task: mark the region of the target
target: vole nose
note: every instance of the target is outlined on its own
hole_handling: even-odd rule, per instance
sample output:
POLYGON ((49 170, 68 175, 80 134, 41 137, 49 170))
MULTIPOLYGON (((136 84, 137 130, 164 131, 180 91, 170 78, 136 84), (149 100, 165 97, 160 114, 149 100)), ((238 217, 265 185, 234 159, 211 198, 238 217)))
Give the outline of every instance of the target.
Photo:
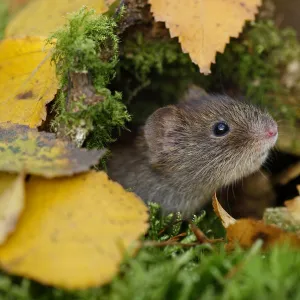
POLYGON ((267 137, 270 138, 276 136, 278 132, 278 128, 276 124, 273 125, 267 128, 266 133, 267 137))

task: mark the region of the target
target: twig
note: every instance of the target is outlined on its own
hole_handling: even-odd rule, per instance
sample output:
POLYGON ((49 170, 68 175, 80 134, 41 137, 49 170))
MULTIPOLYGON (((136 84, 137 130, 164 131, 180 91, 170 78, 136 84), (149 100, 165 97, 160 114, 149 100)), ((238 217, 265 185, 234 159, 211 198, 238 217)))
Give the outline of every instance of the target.
POLYGON ((186 236, 186 233, 182 233, 175 236, 166 241, 161 242, 157 241, 144 241, 141 246, 154 246, 159 247, 170 246, 174 246, 191 247, 204 244, 212 244, 223 241, 223 238, 217 239, 209 239, 205 236, 203 232, 193 224, 190 225, 192 225, 192 229, 197 239, 197 241, 196 242, 188 243, 183 243, 178 241, 180 237, 186 236))
POLYGON ((188 221, 186 220, 182 219, 184 220, 178 220, 174 222, 173 222, 170 224, 164 227, 158 234, 159 235, 161 235, 163 233, 169 228, 179 223, 181 223, 185 221, 188 221))
POLYGON ((175 236, 170 238, 168 241, 177 241, 181 238, 179 237, 185 237, 187 235, 184 231, 183 233, 181 233, 175 236))
POLYGON ((163 242, 155 241, 144 241, 142 244, 142 246, 147 246, 145 247, 152 246, 160 247, 171 246, 178 246, 187 247, 191 247, 196 246, 201 244, 199 242, 187 243, 176 242, 168 240, 163 242))
POLYGON ((205 234, 194 224, 191 221, 190 223, 191 229, 196 237, 198 242, 201 243, 206 243, 213 244, 215 243, 224 241, 224 239, 222 238, 215 239, 211 239, 207 238, 205 234))

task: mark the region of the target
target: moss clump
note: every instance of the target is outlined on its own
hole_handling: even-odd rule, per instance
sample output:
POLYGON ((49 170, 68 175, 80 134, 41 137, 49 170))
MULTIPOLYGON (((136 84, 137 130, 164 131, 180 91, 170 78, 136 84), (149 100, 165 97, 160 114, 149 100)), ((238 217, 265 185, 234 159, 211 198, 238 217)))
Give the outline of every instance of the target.
POLYGON ((188 54, 183 54, 181 48, 176 40, 172 40, 168 38, 157 39, 144 37, 143 32, 137 32, 129 38, 125 39, 120 58, 120 63, 118 64, 117 75, 113 85, 117 89, 122 90, 124 99, 127 104, 129 109, 133 116, 133 122, 140 125, 150 113, 161 106, 176 102, 179 96, 184 92, 188 85, 199 73, 198 69, 191 61, 188 54))
POLYGON ((61 82, 61 91, 57 99, 56 108, 57 116, 53 123, 53 128, 64 127, 64 132, 74 139, 74 135, 88 135, 86 142, 88 147, 96 147, 100 148, 112 141, 111 135, 113 129, 123 127, 125 123, 129 118, 126 107, 121 101, 121 93, 113 93, 106 87, 115 75, 115 69, 118 62, 118 38, 115 32, 117 26, 116 22, 113 18, 103 15, 96 15, 95 11, 83 8, 78 12, 70 15, 68 24, 51 36, 47 41, 55 46, 52 58, 56 66, 58 75, 61 82), (70 105, 70 93, 72 96, 72 88, 76 89, 74 82, 70 82, 73 74, 85 74, 89 81, 90 86, 83 87, 93 96, 83 94, 80 99, 70 105), (88 98, 94 96, 100 96, 98 103, 87 104, 88 98), (52 41, 56 38, 56 42, 52 41))
POLYGON ((231 90, 244 95, 257 103, 266 106, 276 116, 283 116, 289 119, 295 118, 295 111, 287 100, 292 94, 300 83, 300 78, 298 78, 291 84, 284 84, 284 77, 288 72, 288 68, 292 63, 300 61, 300 45, 296 37, 296 32, 292 29, 278 29, 272 20, 262 20, 255 23, 249 24, 240 38, 232 41, 226 48, 224 54, 217 54, 216 64, 212 68, 212 74, 206 78, 200 78, 200 82, 209 90, 218 91, 231 90))

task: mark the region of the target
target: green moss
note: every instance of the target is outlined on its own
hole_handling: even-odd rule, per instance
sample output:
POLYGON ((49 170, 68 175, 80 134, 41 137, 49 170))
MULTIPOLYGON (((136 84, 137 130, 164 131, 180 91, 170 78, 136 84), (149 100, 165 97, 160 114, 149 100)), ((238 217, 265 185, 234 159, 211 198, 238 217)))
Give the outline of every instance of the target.
POLYGON ((4 35, 4 32, 9 19, 9 15, 8 6, 6 2, 2 1, 0 3, 0 40, 3 39, 4 35))
MULTIPOLYGON (((300 267, 300 252, 283 245, 264 253, 260 251, 261 241, 257 241, 247 252, 237 249, 229 254, 225 252, 223 245, 201 245, 194 247, 188 247, 170 246, 164 247, 144 246, 138 253, 136 257, 126 258, 121 266, 119 274, 108 284, 102 287, 70 292, 41 285, 29 280, 12 277, 0 273, 0 300, 100 300, 104 299, 121 300, 155 300, 172 299, 176 300, 211 299, 235 299, 239 300, 252 299, 299 299, 300 291, 299 283, 300 275, 298 271, 300 267)), ((181 222, 173 223, 180 215, 161 217, 159 206, 151 203, 150 208, 151 215, 150 220, 151 227, 146 239, 163 241, 179 233, 186 233, 185 242, 195 241, 195 237, 188 227, 181 222)), ((213 237, 210 228, 212 224, 210 219, 203 212, 200 216, 194 217, 193 222, 207 234, 213 237)))
POLYGON ((51 39, 57 39, 52 57, 57 67, 57 72, 63 81, 62 84, 65 84, 68 79, 69 72, 89 72, 93 78, 93 83, 96 89, 100 92, 103 86, 107 85, 113 76, 116 65, 118 61, 118 38, 115 33, 117 25, 113 19, 106 16, 96 14, 94 10, 89 10, 84 7, 78 12, 70 14, 68 18, 69 22, 60 30, 51 35, 48 40, 51 44, 51 39))
POLYGON ((248 25, 239 39, 232 40, 230 44, 226 47, 224 54, 217 54, 216 64, 212 68, 212 74, 206 78, 200 78, 200 82, 209 90, 219 91, 228 90, 233 90, 237 93, 240 93, 251 99, 252 101, 265 106, 276 116, 283 116, 290 120, 295 118, 295 111, 288 101, 295 89, 300 83, 300 78, 296 79, 295 83, 290 86, 285 85, 282 80, 287 71, 287 67, 294 62, 300 61, 300 45, 296 37, 296 32, 292 29, 278 29, 272 20, 267 21, 260 21, 248 25))
POLYGON ((57 99, 55 108, 58 115, 53 123, 53 128, 57 128, 60 126, 66 127, 65 132, 74 139, 74 135, 88 134, 87 146, 101 148, 112 140, 111 136, 113 129, 123 127, 126 121, 130 119, 125 106, 121 101, 121 93, 113 93, 106 87, 115 75, 115 69, 118 62, 118 38, 115 32, 117 25, 113 18, 103 15, 96 15, 95 10, 88 10, 84 7, 80 11, 70 15, 68 24, 48 38, 48 42, 54 44, 54 50, 52 59, 56 65, 57 73, 61 82, 61 91, 57 99), (104 100, 93 105, 86 105, 83 98, 81 102, 76 102, 76 109, 68 110, 67 103, 70 81, 70 73, 86 73, 91 80, 95 93, 102 96, 104 100), (53 38, 56 39, 56 43, 51 42, 53 38))
POLYGON ((124 41, 123 49, 118 66, 116 79, 114 82, 114 87, 122 91, 124 96, 124 100, 128 105, 133 117, 133 122, 138 124, 143 123, 146 117, 157 108, 161 106, 176 102, 179 95, 183 93, 189 84, 198 73, 198 69, 191 61, 188 54, 182 53, 181 48, 176 40, 164 39, 153 39, 145 38, 141 32, 137 32, 135 35, 124 41))

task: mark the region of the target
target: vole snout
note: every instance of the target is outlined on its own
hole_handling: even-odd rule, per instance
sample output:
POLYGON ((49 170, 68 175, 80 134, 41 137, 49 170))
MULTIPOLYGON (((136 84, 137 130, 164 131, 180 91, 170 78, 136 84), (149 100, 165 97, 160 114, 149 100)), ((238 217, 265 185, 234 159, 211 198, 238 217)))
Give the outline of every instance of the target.
POLYGON ((255 134, 256 139, 258 142, 259 147, 263 149, 268 149, 268 150, 274 146, 277 140, 278 136, 278 126, 276 122, 272 117, 267 114, 266 116, 261 118, 261 120, 260 124, 258 124, 256 129, 254 129, 258 132, 255 134))
POLYGON ((278 131, 278 127, 276 123, 275 123, 272 125, 267 127, 266 130, 266 137, 268 138, 272 138, 276 137, 277 139, 278 131))

